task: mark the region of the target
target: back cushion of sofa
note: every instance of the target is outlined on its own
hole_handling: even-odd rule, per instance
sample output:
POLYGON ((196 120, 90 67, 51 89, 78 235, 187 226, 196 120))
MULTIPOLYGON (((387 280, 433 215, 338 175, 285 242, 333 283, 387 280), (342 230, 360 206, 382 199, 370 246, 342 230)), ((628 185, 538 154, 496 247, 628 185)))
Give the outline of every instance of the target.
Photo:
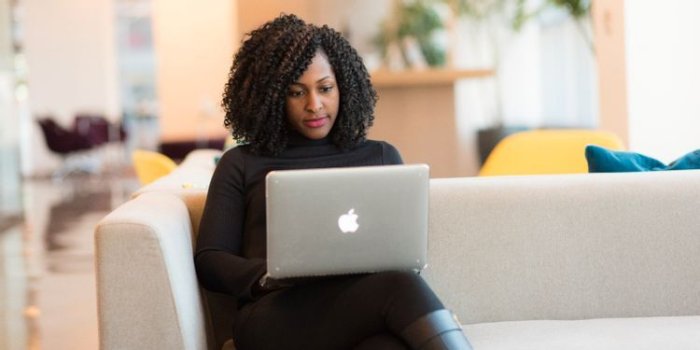
POLYGON ((464 323, 536 319, 570 319, 616 317, 687 315, 700 314, 700 214, 700 170, 670 172, 626 173, 431 179, 429 247, 429 260, 425 276, 447 305, 454 309, 464 323))

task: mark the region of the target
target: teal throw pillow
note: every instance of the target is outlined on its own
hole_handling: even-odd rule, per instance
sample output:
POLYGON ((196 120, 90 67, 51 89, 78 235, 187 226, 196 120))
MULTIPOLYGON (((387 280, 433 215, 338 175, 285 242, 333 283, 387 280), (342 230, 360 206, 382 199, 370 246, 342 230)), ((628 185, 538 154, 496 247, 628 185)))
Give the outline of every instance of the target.
POLYGON ((616 151, 593 145, 588 145, 585 150, 585 154, 588 164, 589 173, 604 172, 631 172, 648 171, 700 169, 700 149, 689 153, 679 158, 673 162, 667 165, 658 160, 639 153, 622 151, 616 151))

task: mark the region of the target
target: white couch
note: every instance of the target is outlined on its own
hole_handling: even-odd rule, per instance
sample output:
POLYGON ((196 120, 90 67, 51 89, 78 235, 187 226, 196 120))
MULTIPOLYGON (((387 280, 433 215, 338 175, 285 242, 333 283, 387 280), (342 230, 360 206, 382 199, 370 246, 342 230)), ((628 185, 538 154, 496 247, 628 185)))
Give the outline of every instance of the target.
MULTIPOLYGON (((430 194, 429 267, 423 274, 449 308, 458 315, 475 349, 700 349, 700 171, 431 179, 430 194)), ((105 217, 96 228, 97 275, 100 340, 101 349, 220 349, 229 334, 234 305, 230 297, 202 291, 197 284, 192 258, 192 251, 216 151, 197 155, 206 161, 185 163, 173 174, 136 193, 134 198, 105 217)))

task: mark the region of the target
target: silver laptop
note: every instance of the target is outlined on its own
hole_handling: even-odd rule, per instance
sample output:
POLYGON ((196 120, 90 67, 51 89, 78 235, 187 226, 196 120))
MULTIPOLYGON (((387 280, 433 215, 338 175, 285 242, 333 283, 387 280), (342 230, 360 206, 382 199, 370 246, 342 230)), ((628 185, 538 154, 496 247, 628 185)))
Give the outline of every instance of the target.
POLYGON ((276 171, 270 172, 266 177, 267 215, 267 258, 268 276, 275 279, 373 272, 389 270, 422 270, 426 265, 427 245, 429 179, 429 169, 426 164, 414 165, 401 165, 276 171))

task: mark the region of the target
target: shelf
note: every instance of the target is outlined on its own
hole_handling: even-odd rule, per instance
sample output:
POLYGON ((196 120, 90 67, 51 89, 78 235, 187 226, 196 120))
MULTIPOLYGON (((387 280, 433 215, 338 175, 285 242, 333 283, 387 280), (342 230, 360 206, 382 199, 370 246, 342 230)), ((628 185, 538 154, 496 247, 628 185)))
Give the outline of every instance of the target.
POLYGON ((370 73, 372 82, 376 88, 391 87, 412 87, 442 85, 452 85, 456 80, 492 77, 494 75, 494 71, 490 69, 431 69, 427 70, 414 70, 396 71, 380 70, 370 73))

